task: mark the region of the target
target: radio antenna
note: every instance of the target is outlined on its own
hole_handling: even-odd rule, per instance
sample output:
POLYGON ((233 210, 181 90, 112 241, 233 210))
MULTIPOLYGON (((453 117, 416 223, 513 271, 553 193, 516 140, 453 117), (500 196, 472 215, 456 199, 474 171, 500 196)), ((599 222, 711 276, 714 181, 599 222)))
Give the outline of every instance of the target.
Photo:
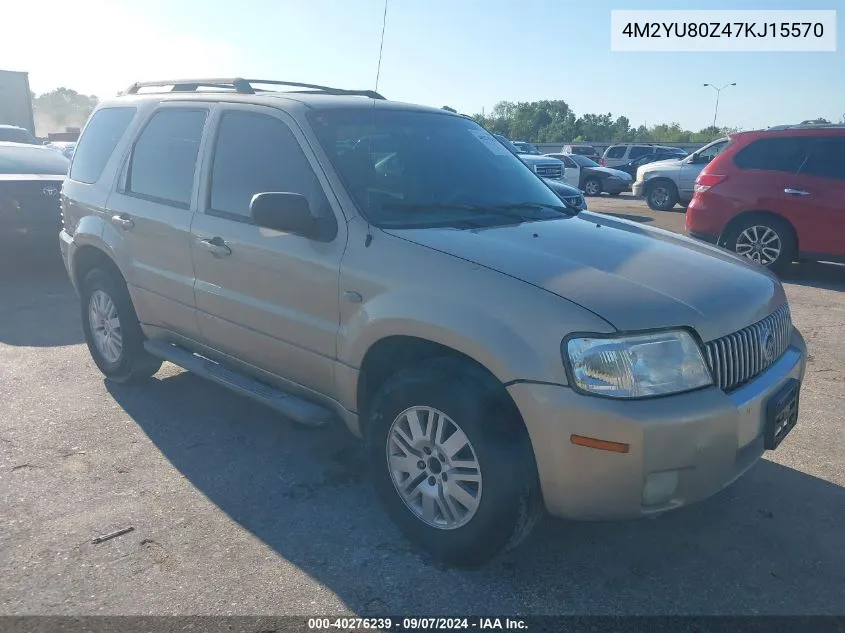
POLYGON ((384 0, 384 5, 383 20, 378 61, 377 67, 377 71, 375 83, 375 90, 377 93, 380 74, 380 70, 382 58, 384 39, 385 32, 387 11, 388 5, 388 0, 384 0))

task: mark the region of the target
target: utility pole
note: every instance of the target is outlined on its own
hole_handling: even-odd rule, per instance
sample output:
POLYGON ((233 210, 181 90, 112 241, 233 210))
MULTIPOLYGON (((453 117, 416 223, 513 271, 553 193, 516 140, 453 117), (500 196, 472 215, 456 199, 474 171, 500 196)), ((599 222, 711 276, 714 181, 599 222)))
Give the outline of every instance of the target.
POLYGON ((719 103, 720 95, 721 91, 729 87, 738 85, 734 82, 725 85, 721 87, 716 87, 715 85, 707 83, 703 84, 706 88, 708 86, 714 89, 717 93, 717 97, 712 128, 713 126, 714 132, 716 129, 716 123, 718 112, 719 103))

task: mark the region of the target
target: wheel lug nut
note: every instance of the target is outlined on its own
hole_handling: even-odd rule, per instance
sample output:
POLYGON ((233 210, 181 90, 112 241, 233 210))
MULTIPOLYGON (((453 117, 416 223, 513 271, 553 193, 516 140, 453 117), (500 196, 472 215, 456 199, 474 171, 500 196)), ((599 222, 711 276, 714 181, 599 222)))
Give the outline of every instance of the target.
POLYGON ((430 485, 435 485, 436 481, 435 477, 434 476, 430 476, 428 479, 429 486, 430 485))
POLYGON ((447 473, 443 472, 442 475, 442 479, 443 481, 447 481, 448 480, 448 476, 447 473))
POLYGON ((441 454, 437 456, 440 462, 444 462, 445 464, 445 456, 441 454))
POLYGON ((426 447, 422 450, 424 450, 425 454, 430 455, 432 452, 430 448, 428 447, 426 447))
POLYGON ((417 465, 420 470, 425 469, 425 462, 424 462, 421 460, 417 462, 417 465))

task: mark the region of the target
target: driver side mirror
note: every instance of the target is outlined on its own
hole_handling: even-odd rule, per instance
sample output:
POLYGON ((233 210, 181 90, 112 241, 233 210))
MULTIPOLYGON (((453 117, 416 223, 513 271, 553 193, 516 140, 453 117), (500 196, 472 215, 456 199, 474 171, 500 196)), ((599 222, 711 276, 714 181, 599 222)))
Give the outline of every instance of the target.
POLYGON ((291 233, 319 241, 329 241, 335 237, 336 230, 329 235, 327 221, 314 215, 306 198, 302 194, 283 192, 265 192, 254 195, 250 203, 250 216, 254 224, 260 227, 287 233, 291 233))

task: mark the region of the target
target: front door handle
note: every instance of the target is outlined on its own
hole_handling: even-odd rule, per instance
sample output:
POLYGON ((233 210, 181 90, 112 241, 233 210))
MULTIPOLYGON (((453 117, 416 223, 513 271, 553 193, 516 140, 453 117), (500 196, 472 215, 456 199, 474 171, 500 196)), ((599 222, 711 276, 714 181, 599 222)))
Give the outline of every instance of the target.
POLYGON ((811 194, 807 191, 790 188, 784 189, 784 193, 794 196, 808 196, 811 194))
POLYGON ((219 236, 216 236, 212 238, 200 238, 198 244, 207 250, 217 257, 224 257, 230 255, 232 251, 228 244, 219 236))
POLYGON ((134 226, 134 222, 131 217, 125 214, 116 214, 111 217, 112 224, 125 231, 131 230, 134 226))

